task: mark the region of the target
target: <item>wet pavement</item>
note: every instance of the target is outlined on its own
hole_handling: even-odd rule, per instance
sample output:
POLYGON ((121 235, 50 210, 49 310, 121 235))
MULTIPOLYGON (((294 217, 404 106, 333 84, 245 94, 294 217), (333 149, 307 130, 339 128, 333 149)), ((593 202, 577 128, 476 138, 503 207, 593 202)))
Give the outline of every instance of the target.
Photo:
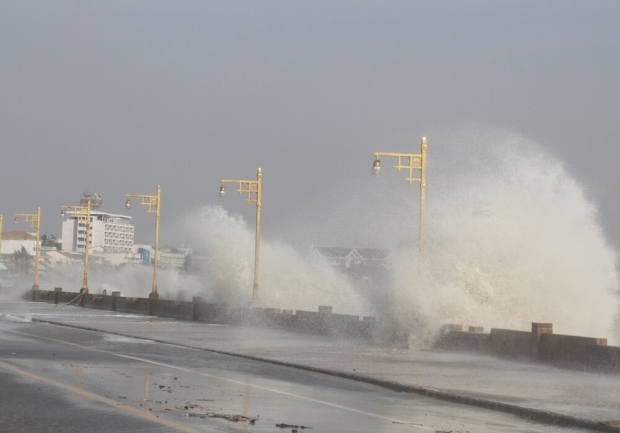
POLYGON ((48 426, 71 419, 61 431, 293 431, 295 425, 310 427, 316 432, 439 431, 463 432, 468 431, 579 431, 535 424, 511 415, 446 402, 411 394, 393 392, 373 385, 226 355, 153 342, 148 339, 262 357, 456 392, 602 421, 620 418, 620 382, 619 377, 555 369, 539 365, 508 362, 480 356, 370 346, 362 343, 260 329, 203 324, 38 303, 7 301, 0 304, 0 382, 2 397, 0 431, 59 431, 48 426), (131 338, 42 323, 38 320, 102 330, 137 337, 131 338))

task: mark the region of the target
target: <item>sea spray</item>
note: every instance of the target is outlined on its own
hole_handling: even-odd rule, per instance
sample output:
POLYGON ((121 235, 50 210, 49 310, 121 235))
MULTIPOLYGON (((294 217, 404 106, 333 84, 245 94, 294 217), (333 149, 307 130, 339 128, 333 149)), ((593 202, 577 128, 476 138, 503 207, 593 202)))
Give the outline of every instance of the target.
MULTIPOLYGON (((333 306, 334 312, 354 314, 362 314, 367 311, 363 302, 345 276, 333 269, 322 259, 308 254, 304 256, 285 243, 264 238, 261 242, 259 277, 260 299, 262 304, 267 307, 316 311, 319 305, 333 306)), ((203 270, 201 277, 205 285, 205 295, 211 301, 239 307, 247 306, 252 297, 254 262, 254 228, 249 226, 241 216, 230 214, 219 205, 206 205, 187 217, 182 224, 185 231, 191 233, 197 255, 201 257, 203 270)))
MULTIPOLYGON (((559 160, 537 144, 517 134, 487 130, 460 130, 453 134, 429 136, 429 164, 427 196, 426 245, 423 259, 419 260, 417 230, 419 209, 418 184, 409 185, 385 163, 385 173, 377 180, 369 175, 344 180, 321 194, 320 202, 311 203, 314 209, 321 209, 321 220, 315 220, 316 212, 309 212, 295 221, 295 233, 303 233, 303 239, 286 238, 301 247, 296 249, 268 235, 261 241, 260 297, 266 307, 314 310, 320 305, 332 305, 335 312, 374 315, 408 330, 425 342, 444 322, 527 330, 533 321, 552 322, 559 333, 609 338, 611 343, 619 342, 617 255, 605 238, 594 203, 588 198, 586 191, 559 160), (375 246, 390 249, 391 284, 362 291, 319 258, 298 251, 309 251, 312 244, 350 247, 375 246)), ((191 276, 175 270, 159 270, 159 292, 163 299, 191 300, 192 295, 235 306, 248 306, 253 289, 254 229, 239 215, 231 215, 219 206, 205 205, 176 224, 192 241, 201 273, 191 276)), ((125 296, 149 296, 153 268, 127 266, 110 271, 92 269, 89 282, 92 293, 119 291, 125 296)), ((81 282, 81 267, 75 267, 70 275, 53 281, 45 274, 41 284, 77 291, 81 282)))
POLYGON ((429 176, 426 250, 422 261, 412 248, 397 247, 391 257, 395 285, 391 288, 389 310, 383 314, 394 318, 422 339, 444 322, 528 330, 531 322, 553 322, 556 332, 617 339, 613 323, 618 307, 618 276, 615 268, 616 254, 606 240, 598 220, 596 206, 586 198, 585 190, 567 171, 563 164, 534 143, 517 134, 462 134, 459 148, 456 143, 441 143, 455 150, 429 152, 435 163, 430 165, 429 176))
MULTIPOLYGON (((90 263, 88 283, 90 294, 100 294, 105 293, 110 296, 114 291, 120 292, 122 296, 147 298, 152 290, 153 268, 149 266, 136 266, 128 264, 117 267, 90 263)), ((177 269, 161 268, 158 272, 158 293, 162 299, 191 301, 193 296, 201 296, 204 291, 204 284, 198 276, 185 274, 177 269)), ((82 286, 83 269, 81 265, 70 266, 58 268, 46 274, 41 280, 42 286, 47 288, 60 287, 67 292, 79 292, 82 286)))

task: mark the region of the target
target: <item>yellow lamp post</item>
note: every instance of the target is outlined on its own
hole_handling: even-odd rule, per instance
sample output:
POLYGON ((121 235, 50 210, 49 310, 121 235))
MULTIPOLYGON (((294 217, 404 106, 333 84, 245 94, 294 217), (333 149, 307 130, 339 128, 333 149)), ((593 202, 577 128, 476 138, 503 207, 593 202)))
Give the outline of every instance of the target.
POLYGON ((36 237, 35 258, 34 279, 33 290, 39 290, 38 277, 38 272, 40 249, 40 222, 41 210, 38 206, 36 214, 14 214, 14 223, 18 225, 19 217, 24 217, 25 222, 29 223, 32 228, 36 228, 36 237))
POLYGON ((78 228, 80 222, 84 221, 86 226, 85 235, 84 267, 83 284, 80 292, 88 295, 88 276, 89 256, 90 234, 90 229, 91 219, 90 215, 91 207, 91 203, 88 199, 86 206, 77 206, 67 205, 61 206, 61 215, 65 216, 68 209, 77 218, 78 228))
POLYGON ((136 198, 140 199, 140 205, 146 207, 147 214, 155 214, 155 246, 154 261, 153 263, 154 267, 153 274, 152 291, 149 296, 150 299, 158 299, 157 284, 157 273, 158 265, 159 247, 158 249, 159 241, 160 211, 161 193, 161 189, 158 184, 155 195, 148 195, 126 194, 126 208, 130 209, 132 205, 131 198, 136 198))
POLYGON ((423 137, 421 143, 421 152, 418 154, 394 153, 374 152, 374 160, 372 169, 373 175, 380 175, 381 163, 380 157, 393 157, 397 158, 397 163, 394 167, 399 171, 403 170, 408 170, 408 176, 405 180, 409 182, 410 186, 414 182, 420 182, 420 210, 419 233, 419 254, 422 258, 424 251, 424 235, 425 213, 425 199, 426 177, 427 142, 426 137, 423 137), (419 177, 414 177, 414 170, 419 170, 419 177))
POLYGON ((234 180, 222 179, 219 193, 221 198, 226 196, 226 183, 238 184, 238 188, 236 191, 240 194, 247 193, 247 197, 246 201, 249 203, 256 202, 256 219, 255 242, 254 277, 252 304, 255 305, 259 303, 259 266, 260 244, 260 232, 261 210, 262 186, 262 169, 258 167, 256 180, 234 180))

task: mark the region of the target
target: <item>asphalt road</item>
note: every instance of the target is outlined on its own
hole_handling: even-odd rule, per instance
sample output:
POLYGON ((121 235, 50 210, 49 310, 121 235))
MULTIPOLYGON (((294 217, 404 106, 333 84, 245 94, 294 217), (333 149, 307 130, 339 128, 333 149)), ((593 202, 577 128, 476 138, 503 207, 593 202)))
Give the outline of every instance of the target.
MULTIPOLYGON (((241 358, 134 338, 31 321, 32 304, 5 301, 0 306, 0 432, 134 432, 138 431, 225 432, 300 432, 306 427, 315 432, 511 432, 581 431, 532 423, 511 415, 450 403, 415 395, 395 392, 354 381, 241 358)), ((99 322, 106 322, 111 316, 85 309, 38 305, 35 314, 45 318, 46 311, 67 321, 93 327, 99 322)), ((185 341, 185 324, 142 317, 113 314, 128 333, 134 328, 162 325, 179 341, 185 341)), ((192 324, 197 330, 206 325, 192 324)), ((305 336, 297 336, 302 345, 305 336)))

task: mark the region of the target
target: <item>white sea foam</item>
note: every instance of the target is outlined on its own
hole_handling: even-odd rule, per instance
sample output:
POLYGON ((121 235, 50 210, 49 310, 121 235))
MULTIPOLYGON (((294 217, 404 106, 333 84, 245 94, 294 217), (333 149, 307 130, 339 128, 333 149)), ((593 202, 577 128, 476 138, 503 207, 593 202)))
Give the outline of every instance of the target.
MULTIPOLYGON (((363 303, 345 277, 331 268, 323 261, 309 255, 303 256, 285 243, 263 238, 261 242, 259 280, 261 301, 265 306, 289 309, 302 309, 315 311, 319 305, 331 305, 336 312, 360 314, 365 311, 363 303)), ((241 216, 231 215, 220 206, 207 205, 186 218, 184 225, 185 229, 193 233, 198 253, 203 255, 205 271, 202 277, 208 290, 206 294, 211 300, 237 306, 246 305, 251 301, 254 273, 254 227, 249 227, 241 216)))
POLYGON ((606 240, 598 220, 596 206, 587 198, 583 187, 567 171, 563 164, 534 143, 516 134, 469 134, 460 135, 468 151, 457 150, 429 169, 429 184, 436 180, 437 188, 429 187, 427 239, 424 259, 419 263, 417 254, 410 250, 402 250, 393 255, 394 286, 390 296, 393 314, 403 323, 418 330, 433 329, 444 322, 528 330, 531 322, 552 322, 559 333, 615 338, 613 324, 618 307, 618 276, 615 268, 616 253, 606 240))

